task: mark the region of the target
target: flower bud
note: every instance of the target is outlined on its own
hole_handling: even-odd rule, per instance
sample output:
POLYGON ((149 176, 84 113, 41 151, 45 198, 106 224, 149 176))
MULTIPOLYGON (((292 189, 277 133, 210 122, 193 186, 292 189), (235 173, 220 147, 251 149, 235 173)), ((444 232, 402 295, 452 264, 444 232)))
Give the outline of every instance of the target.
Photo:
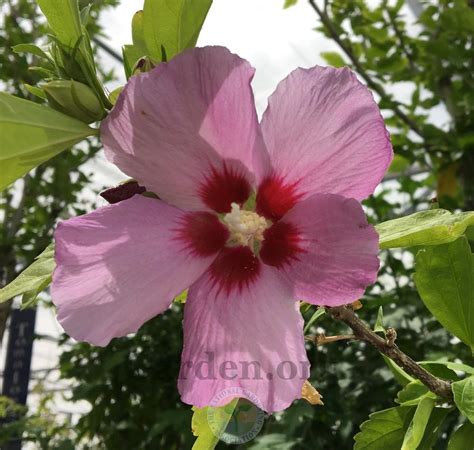
POLYGON ((132 74, 144 73, 149 71, 153 69, 155 66, 154 64, 148 56, 143 56, 145 57, 140 58, 135 65, 132 71, 132 74))
POLYGON ((70 116, 74 117, 86 123, 98 121, 104 117, 104 110, 99 100, 93 90, 86 85, 73 80, 54 80, 42 85, 43 90, 51 107, 70 116))

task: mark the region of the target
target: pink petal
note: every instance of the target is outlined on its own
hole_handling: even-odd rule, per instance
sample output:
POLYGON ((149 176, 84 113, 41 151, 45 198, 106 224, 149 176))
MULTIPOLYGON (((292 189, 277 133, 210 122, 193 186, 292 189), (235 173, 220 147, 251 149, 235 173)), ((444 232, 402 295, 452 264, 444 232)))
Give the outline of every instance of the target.
POLYGON ((58 311, 58 319, 68 334, 78 340, 104 346, 113 338, 135 332, 143 323, 167 309, 173 298, 193 283, 209 266, 226 241, 228 232, 215 216, 205 213, 184 212, 161 201, 136 195, 130 199, 101 208, 89 214, 60 223, 55 233, 57 266, 53 276, 52 297, 58 311))
POLYGON ((112 112, 102 124, 101 134, 108 159, 150 191, 154 192, 162 199, 179 207, 196 210, 211 209, 220 212, 230 211, 230 202, 244 203, 251 192, 251 187, 255 182, 252 172, 260 170, 266 155, 255 110, 253 94, 250 85, 255 70, 246 62, 223 47, 207 47, 188 50, 175 57, 168 63, 162 63, 150 72, 131 77, 112 112))
POLYGON ((277 219, 293 206, 297 200, 315 193, 334 193, 361 200, 370 195, 381 180, 392 158, 393 153, 388 134, 378 108, 369 90, 359 82, 351 70, 347 68, 340 69, 316 67, 310 69, 297 69, 281 82, 269 100, 269 105, 262 119, 262 131, 273 168, 268 170, 260 182, 257 204, 257 209, 268 218, 277 219))
MULTIPOLYGON (((259 400, 255 403, 268 412, 280 411, 289 406, 293 400, 300 398, 303 384, 309 375, 309 366, 304 345, 303 324, 298 305, 291 297, 291 290, 274 269, 260 264, 258 275, 248 280, 247 285, 234 285, 230 292, 218 282, 212 268, 190 288, 185 308, 184 327, 184 346, 178 387, 184 402, 200 407, 209 405, 220 406, 239 396, 240 389, 259 400)), ((217 259, 213 265, 219 264, 217 259)))
POLYGON ((260 255, 263 263, 276 267, 281 275, 294 285, 294 298, 320 305, 336 306, 353 302, 362 296, 366 287, 375 282, 379 266, 378 254, 378 237, 373 226, 369 225, 360 204, 355 200, 332 194, 317 194, 300 202, 287 213, 282 219, 266 230, 260 255))

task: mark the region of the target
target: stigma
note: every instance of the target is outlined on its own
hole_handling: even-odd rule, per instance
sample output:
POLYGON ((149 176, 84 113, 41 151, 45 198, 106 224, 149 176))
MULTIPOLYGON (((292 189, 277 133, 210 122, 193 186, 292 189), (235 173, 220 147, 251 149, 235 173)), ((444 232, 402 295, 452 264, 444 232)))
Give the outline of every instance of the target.
POLYGON ((264 239, 264 231, 271 225, 265 218, 252 211, 242 210, 237 203, 231 203, 231 212, 226 214, 223 218, 224 223, 226 224, 230 232, 230 238, 228 242, 233 245, 249 246, 254 252, 264 239))

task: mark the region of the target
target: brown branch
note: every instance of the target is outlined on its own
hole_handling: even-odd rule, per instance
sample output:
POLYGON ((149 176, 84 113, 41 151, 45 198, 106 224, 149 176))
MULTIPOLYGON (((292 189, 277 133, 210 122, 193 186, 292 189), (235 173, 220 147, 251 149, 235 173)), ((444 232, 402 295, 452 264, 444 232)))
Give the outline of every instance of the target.
POLYGON ((422 382, 429 389, 440 397, 448 400, 452 400, 452 393, 450 383, 434 376, 419 365, 412 359, 401 351, 394 343, 394 339, 384 339, 371 330, 355 313, 350 305, 326 309, 328 314, 334 318, 343 322, 352 329, 356 338, 369 344, 376 348, 379 352, 390 358, 410 375, 422 382))
POLYGON ((313 336, 305 336, 305 340, 306 340, 315 344, 316 345, 322 345, 331 343, 344 340, 352 340, 356 339, 355 335, 343 335, 331 336, 327 336, 323 333, 319 333, 313 336))
POLYGON ((357 71, 364 79, 368 86, 379 95, 383 99, 393 104, 391 108, 395 115, 401 120, 413 131, 419 136, 425 140, 424 136, 417 123, 404 113, 385 91, 380 84, 374 81, 365 69, 354 53, 351 46, 343 41, 340 37, 338 32, 330 18, 324 11, 320 9, 315 0, 308 0, 310 5, 318 15, 332 38, 339 46, 350 60, 357 71))
POLYGON ((396 21, 397 17, 388 12, 389 21, 400 44, 400 48, 406 57, 411 70, 414 75, 418 75, 419 71, 413 60, 413 56, 406 43, 405 38, 402 32, 398 26, 396 21))

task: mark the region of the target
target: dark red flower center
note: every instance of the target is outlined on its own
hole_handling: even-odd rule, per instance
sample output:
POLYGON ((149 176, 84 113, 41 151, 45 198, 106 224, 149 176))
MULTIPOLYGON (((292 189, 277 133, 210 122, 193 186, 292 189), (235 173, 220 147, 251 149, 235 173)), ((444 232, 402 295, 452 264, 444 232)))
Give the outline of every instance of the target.
POLYGON ((260 258, 264 263, 275 267, 280 268, 294 260, 298 260, 298 254, 302 252, 301 243, 301 235, 296 226, 291 223, 282 221, 278 221, 265 231, 260 254, 260 258))
POLYGON ((221 169, 211 166, 209 175, 207 175, 200 189, 200 194, 203 201, 207 206, 218 213, 225 213, 230 211, 232 202, 240 205, 244 204, 251 194, 251 186, 242 168, 233 167, 227 163, 223 163, 221 169))
POLYGON ((179 230, 178 238, 183 239, 187 242, 187 246, 195 255, 204 257, 212 255, 223 249, 230 235, 229 231, 225 225, 221 223, 215 214, 207 212, 195 212, 187 214, 184 218, 179 230))
POLYGON ((256 199, 256 212, 246 210, 241 207, 251 195, 251 188, 247 176, 235 165, 223 163, 220 169, 213 167, 202 186, 200 193, 205 204, 218 213, 227 213, 219 218, 214 213, 202 212, 188 214, 179 236, 186 240, 189 248, 198 256, 209 256, 218 253, 209 270, 212 278, 228 295, 234 288, 240 291, 255 282, 261 273, 261 265, 266 264, 279 269, 297 259, 302 250, 302 237, 295 224, 280 220, 285 213, 295 205, 301 196, 296 189, 296 184, 287 185, 279 177, 268 177, 260 185, 256 199))
POLYGON ((280 177, 272 176, 264 179, 258 188, 258 192, 256 200, 256 209, 257 213, 273 221, 276 221, 282 218, 285 213, 295 205, 302 195, 297 193, 297 183, 287 184, 280 177))
POLYGON ((215 283, 229 295, 234 288, 240 291, 257 280, 261 270, 261 262, 252 251, 249 247, 238 246, 236 247, 227 247, 221 251, 216 259, 210 267, 210 274, 215 283))

